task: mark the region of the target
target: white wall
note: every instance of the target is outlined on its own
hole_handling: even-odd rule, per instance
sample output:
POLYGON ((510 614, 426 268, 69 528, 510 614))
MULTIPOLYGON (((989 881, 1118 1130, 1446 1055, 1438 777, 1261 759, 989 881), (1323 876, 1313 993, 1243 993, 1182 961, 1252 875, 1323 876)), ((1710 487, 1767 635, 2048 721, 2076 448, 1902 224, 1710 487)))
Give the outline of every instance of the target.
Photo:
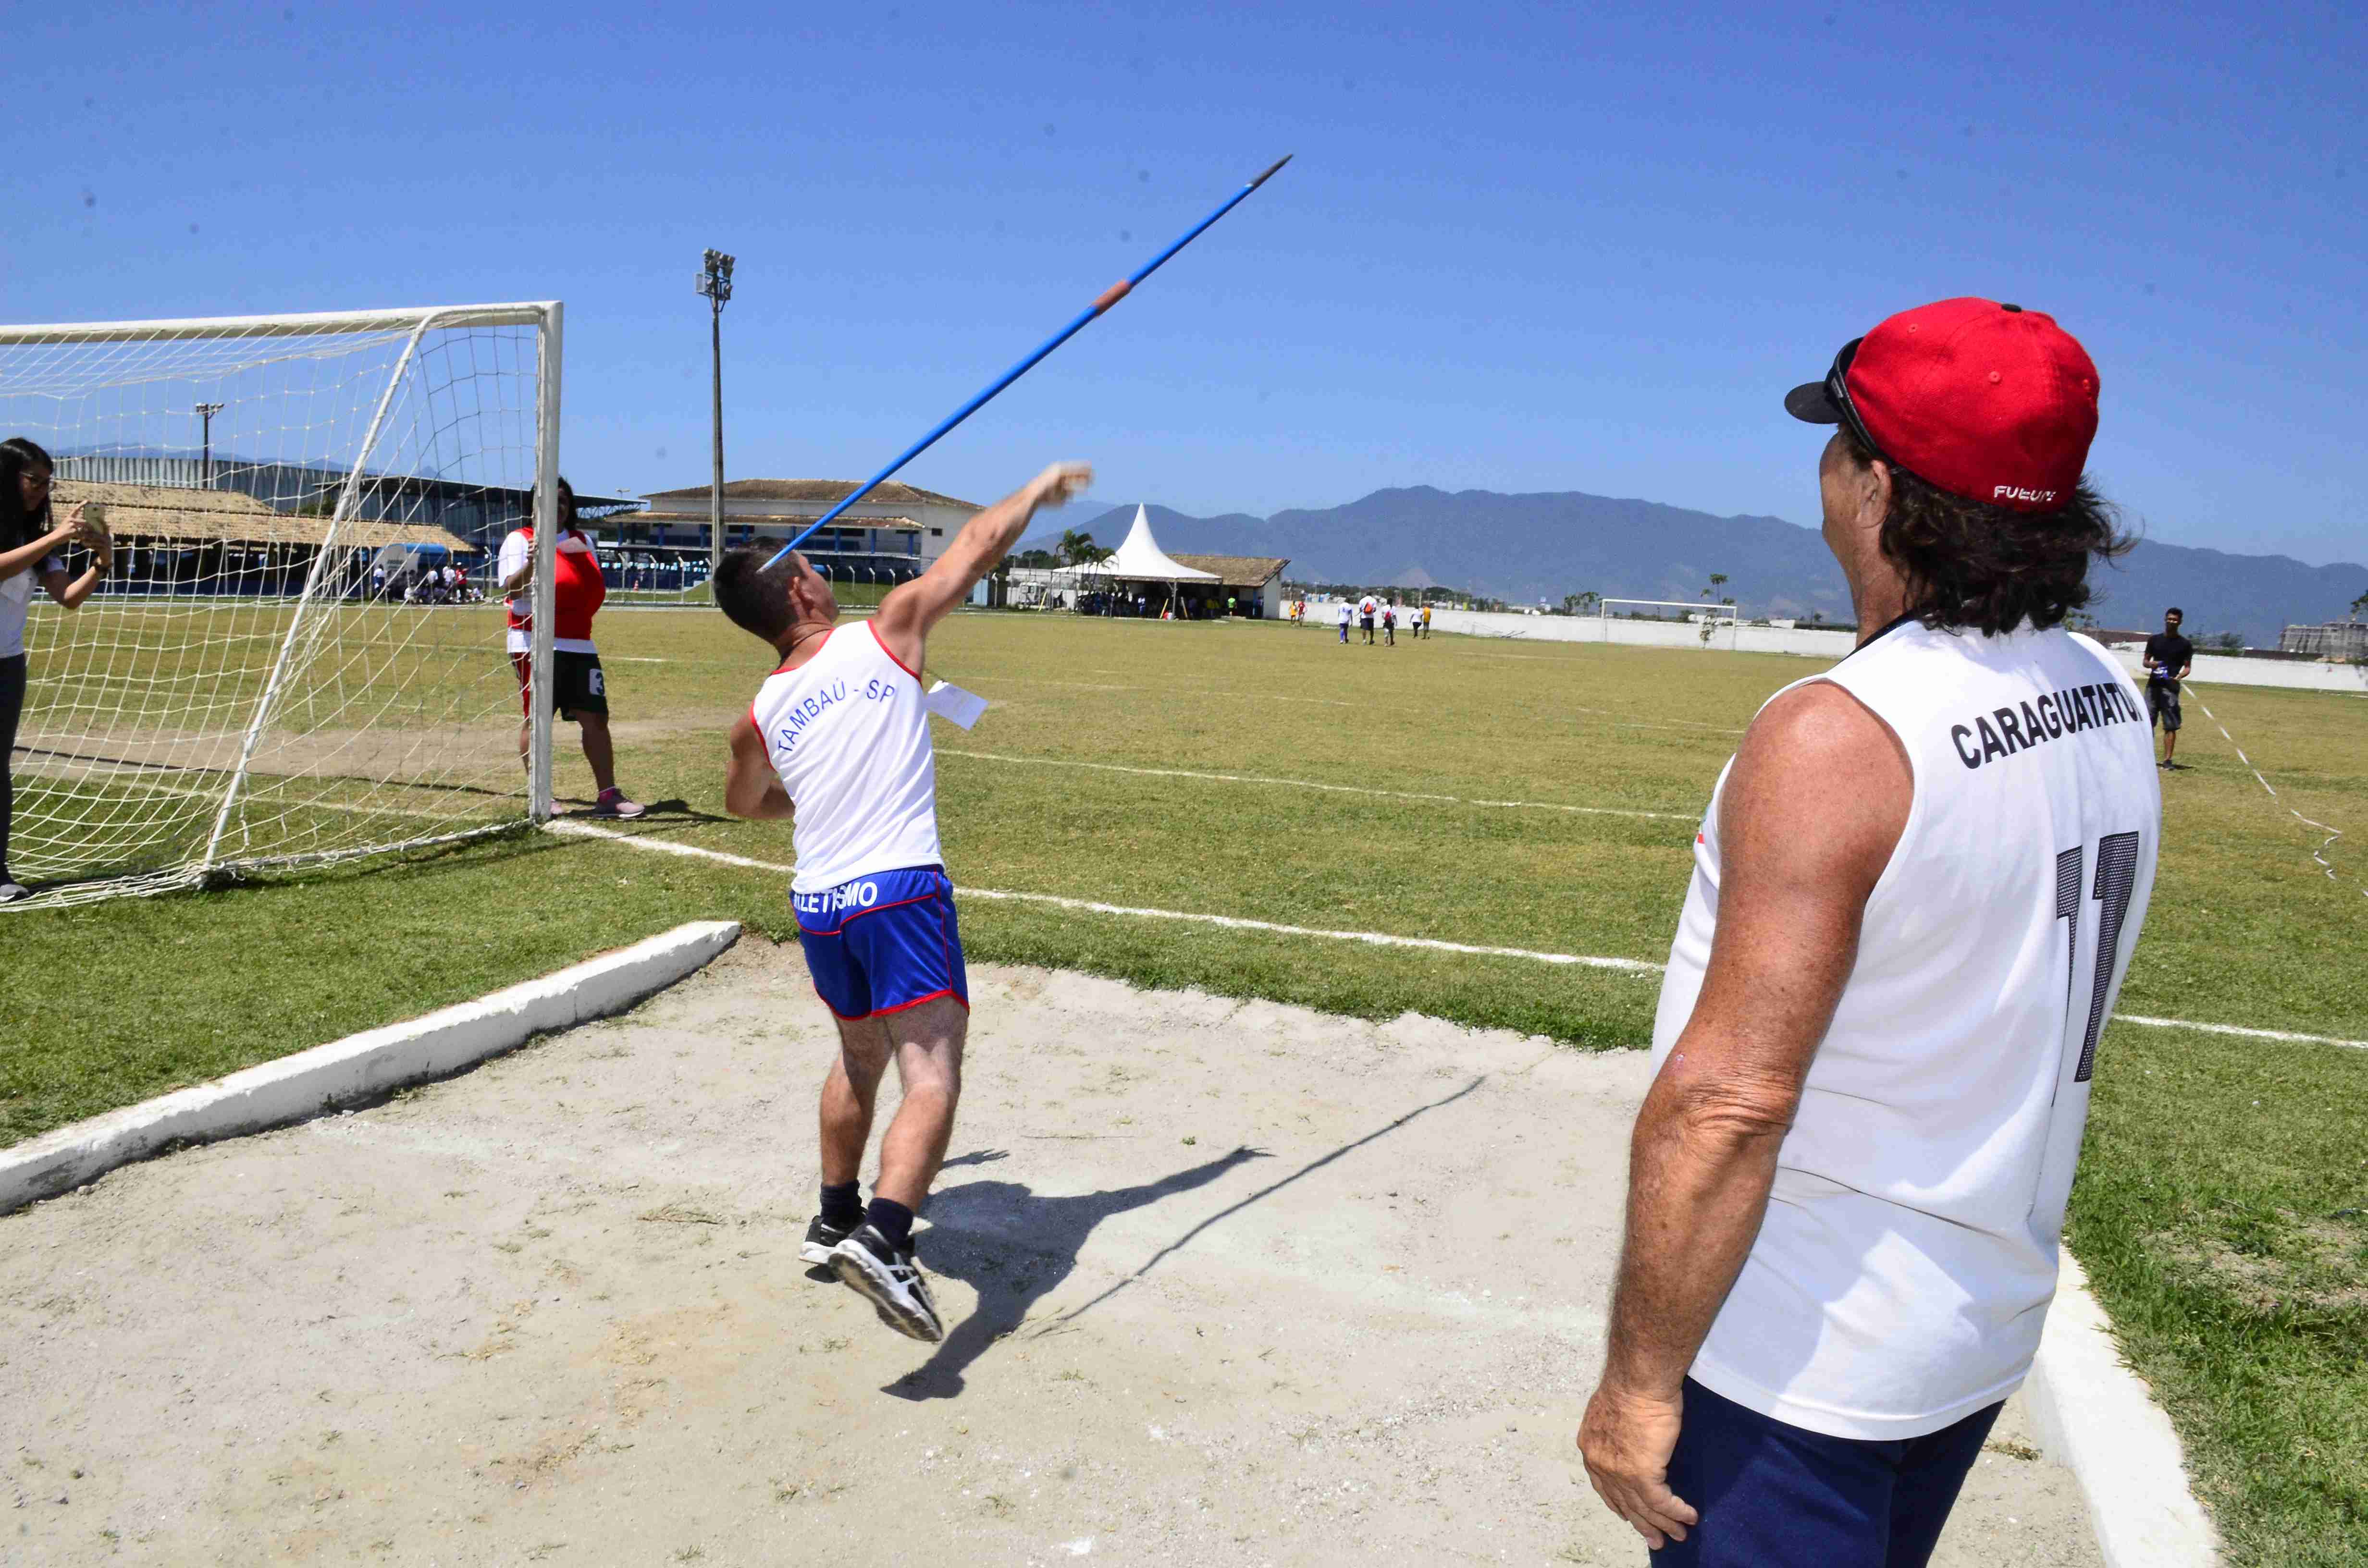
MULTIPOLYGON (((1700 624, 1613 619, 1607 623, 1600 616, 1531 615, 1433 608, 1433 631, 1470 635, 1536 641, 1621 643, 1702 650, 1705 647, 1700 624)), ((1839 660, 1856 644, 1853 633, 1826 630, 1766 628, 1714 624, 1708 646, 1709 650, 1782 653, 1839 660)))
MULTIPOLYGON (((2368 695, 2368 667, 2316 662, 2260 660, 2199 653, 2193 659, 2190 683, 2237 685, 2368 695)), ((2142 675, 2142 648, 2118 648, 2112 652, 2134 675, 2142 675)))
MULTIPOLYGON (((1486 637, 1547 642, 1604 642, 1704 650, 1700 625, 1577 617, 1433 609, 1433 631, 1486 637)), ((2191 680, 2203 685, 2223 684, 2368 695, 2368 666, 2248 659, 2200 653, 2195 656, 2191 680)), ((1776 653, 1838 661, 1855 647, 1855 633, 1841 631, 1717 625, 1707 650, 1776 653)), ((2134 674, 2142 674, 2139 649, 2114 649, 2115 656, 2134 674)), ((1310 618, 1329 624, 1332 605, 1310 603, 1310 618)))

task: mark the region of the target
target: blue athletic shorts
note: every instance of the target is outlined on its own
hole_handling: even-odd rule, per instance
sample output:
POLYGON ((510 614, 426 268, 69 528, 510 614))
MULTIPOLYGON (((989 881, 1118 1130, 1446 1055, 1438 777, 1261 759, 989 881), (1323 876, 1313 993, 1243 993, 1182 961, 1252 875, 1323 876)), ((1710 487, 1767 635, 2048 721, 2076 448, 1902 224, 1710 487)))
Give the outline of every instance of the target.
POLYGON ((1683 1383, 1682 1425, 1668 1470, 1669 1488, 1701 1513, 1686 1540, 1649 1554, 1655 1568, 1923 1568, 2001 1406, 1991 1404, 1937 1432, 1910 1439, 1853 1440, 1810 1432, 1728 1401, 1689 1377, 1683 1383))
POLYGON ((802 945, 817 994, 837 1017, 850 1019, 884 1016, 948 995, 968 1007, 966 975, 951 883, 939 865, 878 872, 820 892, 793 894, 802 945))

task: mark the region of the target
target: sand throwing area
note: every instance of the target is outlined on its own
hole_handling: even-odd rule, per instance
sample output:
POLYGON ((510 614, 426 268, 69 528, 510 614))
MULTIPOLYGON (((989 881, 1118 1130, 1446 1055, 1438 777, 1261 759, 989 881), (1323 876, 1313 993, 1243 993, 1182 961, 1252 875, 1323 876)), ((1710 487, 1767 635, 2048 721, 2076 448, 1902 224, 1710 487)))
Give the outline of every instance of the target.
MULTIPOLYGON (((1571 1442, 1599 1362, 1630 1119, 1647 1078, 1642 1053, 1595 1054, 1410 1017, 1384 1025, 1039 971, 981 967, 962 1120, 919 1245, 951 1333, 935 1350, 888 1332, 858 1296, 796 1261, 814 1198, 814 1099, 834 1036, 795 951, 754 939, 625 1017, 579 1028, 375 1108, 159 1158, 0 1223, 0 1558, 13 1563, 1281 1563, 1645 1562, 1641 1543, 1595 1501, 1571 1442)), ((2100 1561, 2072 1477, 2032 1451, 2019 1400, 1975 1471, 1937 1562, 1951 1564, 2088 1564, 2100 1561)))

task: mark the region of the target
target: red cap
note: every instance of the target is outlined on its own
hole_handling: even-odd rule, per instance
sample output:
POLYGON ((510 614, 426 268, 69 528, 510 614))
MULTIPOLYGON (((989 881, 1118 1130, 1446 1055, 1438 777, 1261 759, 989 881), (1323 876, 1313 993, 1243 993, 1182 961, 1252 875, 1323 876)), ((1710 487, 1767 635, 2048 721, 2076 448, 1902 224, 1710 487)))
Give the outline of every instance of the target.
POLYGON ((2021 511, 2044 514, 2066 505, 2081 476, 2098 423, 2099 372, 2079 343, 2044 313, 1978 298, 1957 298, 1896 313, 1842 353, 1826 381, 1795 388, 1785 403, 1795 416, 1817 423, 1852 423, 1881 456, 1950 494, 2021 511))

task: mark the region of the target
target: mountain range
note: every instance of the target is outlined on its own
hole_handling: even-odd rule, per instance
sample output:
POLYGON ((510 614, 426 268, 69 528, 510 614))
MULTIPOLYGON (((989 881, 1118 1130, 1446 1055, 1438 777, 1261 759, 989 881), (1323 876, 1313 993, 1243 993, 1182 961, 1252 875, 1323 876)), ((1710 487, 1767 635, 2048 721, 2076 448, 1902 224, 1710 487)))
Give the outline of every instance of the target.
MULTIPOLYGON (((1168 551, 1289 557, 1292 580, 1412 587, 1448 585, 1514 602, 1559 602, 1565 594, 1586 591, 1620 597, 1700 600, 1713 573, 1729 579, 1712 597, 1733 597, 1747 615, 1850 619, 1844 580, 1816 530, 1770 516, 1721 517, 1658 503, 1569 492, 1515 494, 1417 487, 1383 489, 1338 507, 1286 510, 1263 518, 1241 513, 1194 517, 1155 504, 1147 507, 1156 537, 1168 551)), ((2251 646, 2275 648, 2283 626, 2340 619, 2368 586, 2368 564, 2312 565, 2281 555, 2248 555, 2142 540, 2129 554, 2091 579, 2099 593, 2089 611, 2101 626, 2136 630, 2158 629, 2165 607, 2182 607, 2188 633, 2198 641, 2235 631, 2251 646)), ((1060 527, 1038 530, 1022 546, 1049 548, 1064 527, 1086 529, 1103 546, 1116 547, 1133 522, 1132 504, 1095 513, 1090 504, 1061 514, 1060 527)))

